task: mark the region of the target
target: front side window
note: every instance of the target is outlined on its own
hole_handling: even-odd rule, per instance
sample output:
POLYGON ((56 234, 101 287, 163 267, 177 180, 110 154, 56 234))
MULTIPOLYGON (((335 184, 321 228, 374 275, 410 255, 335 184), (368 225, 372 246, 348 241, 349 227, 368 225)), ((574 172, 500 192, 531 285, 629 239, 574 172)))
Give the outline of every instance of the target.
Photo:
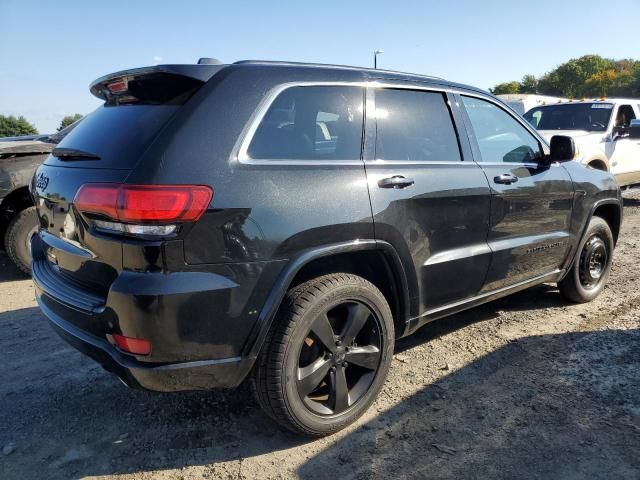
POLYGON ((399 89, 381 89, 376 91, 375 97, 376 107, 375 115, 377 123, 376 150, 376 159, 404 161, 460 161, 461 157, 457 137, 449 110, 445 100, 445 96, 441 93, 399 89))
POLYGON ((462 96, 464 105, 470 119, 480 152, 482 162, 495 162, 522 163, 535 162, 543 156, 539 142, 526 128, 505 111, 490 102, 473 97, 462 96))
POLYGON ((303 86, 289 88, 281 93, 271 105, 257 129, 248 149, 248 156, 253 159, 298 160, 359 160, 361 156, 363 113, 363 89, 359 87, 341 86, 303 86))
POLYGON ((631 105, 621 105, 618 109, 616 116, 615 125, 617 127, 621 127, 625 128, 630 126, 630 121, 636 118, 633 109, 631 105))

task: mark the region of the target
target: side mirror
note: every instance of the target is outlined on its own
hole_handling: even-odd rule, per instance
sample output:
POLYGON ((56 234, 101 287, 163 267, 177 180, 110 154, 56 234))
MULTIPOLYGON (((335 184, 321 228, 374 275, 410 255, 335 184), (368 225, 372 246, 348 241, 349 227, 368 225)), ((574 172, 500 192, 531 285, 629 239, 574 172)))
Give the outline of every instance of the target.
POLYGON ((630 121, 629 132, 628 138, 633 139, 640 139, 640 119, 634 119, 630 121))
POLYGON ((571 137, 560 135, 554 135, 550 141, 550 151, 549 160, 552 162, 567 162, 573 160, 576 152, 573 138, 571 137))

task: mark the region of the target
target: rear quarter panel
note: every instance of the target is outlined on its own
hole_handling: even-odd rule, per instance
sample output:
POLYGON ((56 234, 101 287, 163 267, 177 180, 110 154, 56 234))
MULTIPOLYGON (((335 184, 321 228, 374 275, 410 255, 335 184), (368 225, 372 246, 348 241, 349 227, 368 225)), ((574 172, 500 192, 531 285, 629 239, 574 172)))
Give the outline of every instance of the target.
POLYGON ((293 258, 314 247, 358 239, 373 239, 373 225, 364 166, 361 161, 332 165, 251 164, 239 162, 234 153, 239 140, 252 116, 269 91, 281 83, 296 81, 361 81, 361 73, 298 68, 293 72, 281 67, 262 68, 233 66, 218 73, 176 114, 126 180, 130 183, 206 184, 214 188, 213 200, 207 212, 184 237, 184 262, 171 265, 172 270, 219 273, 223 267, 237 287, 227 289, 227 300, 199 298, 198 305, 190 305, 188 314, 179 311, 178 318, 209 318, 218 331, 225 329, 234 334, 216 335, 215 357, 236 352, 258 320, 259 314, 280 275, 293 258))

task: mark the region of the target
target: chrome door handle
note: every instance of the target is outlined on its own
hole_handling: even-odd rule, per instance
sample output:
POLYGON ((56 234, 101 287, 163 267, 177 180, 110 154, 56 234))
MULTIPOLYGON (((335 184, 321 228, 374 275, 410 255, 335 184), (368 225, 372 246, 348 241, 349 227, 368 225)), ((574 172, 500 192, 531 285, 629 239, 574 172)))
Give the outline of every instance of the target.
POLYGON ((378 181, 378 186, 381 188, 388 188, 399 189, 408 187, 414 184, 414 180, 400 175, 396 175, 388 178, 384 178, 378 181))
POLYGON ((518 181, 518 177, 514 175, 510 174, 501 174, 501 175, 494 177, 494 183, 501 184, 509 185, 518 181))

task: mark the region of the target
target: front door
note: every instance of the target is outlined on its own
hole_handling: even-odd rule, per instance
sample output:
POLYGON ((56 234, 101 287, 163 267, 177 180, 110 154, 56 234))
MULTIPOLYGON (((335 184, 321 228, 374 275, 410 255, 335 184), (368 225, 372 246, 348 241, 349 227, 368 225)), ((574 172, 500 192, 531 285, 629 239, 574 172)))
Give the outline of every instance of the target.
POLYGON ((561 266, 574 239, 569 231, 573 199, 573 186, 570 176, 560 164, 545 164, 542 144, 521 121, 492 101, 472 96, 461 95, 461 99, 474 137, 474 155, 484 171, 491 187, 491 219, 488 242, 493 254, 483 292, 490 291, 513 285, 551 273, 561 266))
POLYGON ((611 139, 607 146, 607 153, 609 160, 611 172, 615 176, 617 181, 621 186, 640 183, 640 139, 628 139, 628 131, 631 120, 637 118, 632 105, 619 105, 614 115, 614 124, 611 139))
POLYGON ((490 193, 487 181, 480 167, 472 161, 467 136, 458 136, 452 117, 448 95, 442 92, 394 88, 369 89, 375 96, 375 108, 368 94, 367 109, 367 133, 365 163, 373 214, 376 239, 391 243, 403 260, 411 293, 411 315, 416 316, 443 305, 475 296, 482 286, 492 256, 486 241, 488 231, 490 193))

